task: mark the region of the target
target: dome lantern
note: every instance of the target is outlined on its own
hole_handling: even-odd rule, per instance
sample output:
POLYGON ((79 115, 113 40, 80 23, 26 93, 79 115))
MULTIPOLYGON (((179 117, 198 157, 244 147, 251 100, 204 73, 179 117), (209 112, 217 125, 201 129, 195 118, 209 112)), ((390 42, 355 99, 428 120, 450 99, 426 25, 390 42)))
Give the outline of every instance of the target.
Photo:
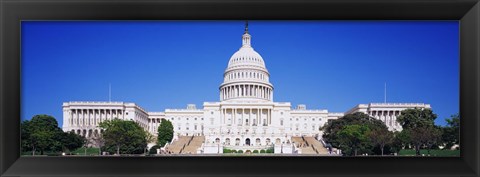
POLYGON ((242 47, 251 47, 251 37, 248 33, 248 21, 246 21, 245 27, 245 31, 243 35, 242 36, 242 47))

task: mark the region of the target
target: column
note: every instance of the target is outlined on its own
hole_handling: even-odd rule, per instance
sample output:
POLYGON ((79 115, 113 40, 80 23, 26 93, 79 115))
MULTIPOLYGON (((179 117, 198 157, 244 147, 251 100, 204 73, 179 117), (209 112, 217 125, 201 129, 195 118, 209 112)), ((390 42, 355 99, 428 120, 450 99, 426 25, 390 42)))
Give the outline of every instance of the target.
POLYGON ((266 89, 264 86, 262 89, 262 98, 266 99, 264 98, 266 98, 266 89))
POLYGON ((263 98, 263 87, 260 87, 260 98, 263 98))
POLYGON ((269 99, 269 95, 270 91, 267 87, 266 92, 266 99, 269 99))
POLYGON ((75 120, 76 114, 76 110, 73 109, 71 110, 72 114, 72 119, 71 123, 72 125, 76 125, 76 118, 75 120))
POLYGON ((80 125, 83 127, 85 124, 85 116, 83 110, 84 109, 80 109, 80 117, 81 115, 80 121, 80 125))
POLYGON ((399 113, 397 115, 396 113, 395 120, 395 124, 394 122, 396 128, 398 125, 397 118, 400 114, 400 111, 396 111, 399 113))
MULTIPOLYGON (((88 110, 87 109, 83 110, 83 114, 82 112, 84 122, 84 126, 87 126, 88 124, 88 110)), ((88 131, 87 132, 88 134, 88 131)))
POLYGON ((80 124, 79 125, 83 127, 84 123, 84 120, 83 111, 84 110, 80 109, 80 117, 79 121, 80 119, 80 124))
POLYGON ((237 85, 238 93, 238 97, 242 96, 242 90, 241 85, 237 85))
POLYGON ((93 119, 92 110, 90 109, 87 110, 89 122, 89 126, 93 125, 93 119))
POLYGON ((221 124, 224 124, 225 114, 225 110, 226 109, 222 108, 221 115, 221 124))
POLYGON ((265 124, 266 123, 268 126, 270 121, 270 119, 269 121, 270 117, 270 109, 266 109, 267 111, 267 115, 265 124))
POLYGON ((100 121, 102 122, 106 119, 104 118, 105 110, 103 109, 98 110, 101 112, 99 112, 100 114, 100 121))
POLYGON ((381 110, 383 111, 382 112, 383 120, 382 120, 386 125, 386 111, 381 110))
POLYGON ((245 121, 244 122, 245 118, 244 120, 245 113, 245 109, 243 107, 242 110, 242 114, 241 118, 240 125, 243 126, 243 124, 245 121))
POLYGON ((262 87, 260 86, 259 85, 258 92, 258 98, 262 98, 261 91, 262 87))
POLYGON ((261 109, 258 108, 257 111, 257 120, 256 118, 257 124, 256 122, 257 126, 259 126, 261 121, 260 122, 261 116, 261 109))
POLYGON ((388 111, 388 125, 390 128, 392 121, 391 123, 392 119, 392 115, 391 112, 393 111, 388 111))
POLYGON ((251 120, 252 114, 252 108, 250 108, 249 112, 249 116, 248 117, 249 121, 247 125, 248 126, 252 125, 251 124, 252 118, 251 120))
POLYGON ((241 94, 239 95, 244 96, 246 95, 244 93, 245 91, 244 85, 240 85, 239 87, 240 87, 241 94))
POLYGON ((98 123, 102 122, 101 111, 101 109, 96 110, 98 111, 98 123))
POLYGON ((242 96, 246 96, 246 85, 242 85, 242 96))
POLYGON ((77 125, 77 126, 81 126, 82 122, 81 117, 81 111, 82 110, 78 109, 76 111, 77 121, 76 119, 77 125))
POLYGON ((388 125, 387 123, 388 128, 390 126, 390 122, 391 118, 390 113, 392 111, 387 111, 387 117, 388 115, 387 119, 388 125))
POLYGON ((235 125, 236 120, 235 122, 237 110, 236 107, 234 110, 233 108, 232 114, 233 114, 231 118, 232 119, 234 120, 231 120, 230 124, 235 125))
POLYGON ((257 91, 257 98, 261 98, 261 86, 258 86, 257 91))
POLYGON ((74 121, 73 116, 73 111, 71 110, 69 110, 69 120, 68 124, 69 126, 73 126, 73 119, 74 121))
MULTIPOLYGON (((89 114, 90 110, 88 109, 85 110, 86 114, 85 118, 86 122, 86 125, 89 126, 91 125, 90 118, 90 112, 89 114)), ((87 133, 88 135, 88 130, 87 133)))
POLYGON ((268 112, 268 125, 271 125, 271 111, 273 110, 269 109, 268 112))

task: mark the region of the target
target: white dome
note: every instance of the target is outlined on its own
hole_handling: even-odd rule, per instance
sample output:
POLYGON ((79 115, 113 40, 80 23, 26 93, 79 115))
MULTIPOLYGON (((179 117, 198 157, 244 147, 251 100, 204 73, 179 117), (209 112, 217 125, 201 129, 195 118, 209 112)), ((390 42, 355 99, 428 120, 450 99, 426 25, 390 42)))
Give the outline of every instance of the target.
POLYGON ((239 50, 232 55, 229 61, 227 69, 228 68, 230 68, 242 66, 258 66, 264 68, 265 68, 265 63, 263 59, 260 54, 255 51, 252 47, 248 46, 242 46, 239 50))

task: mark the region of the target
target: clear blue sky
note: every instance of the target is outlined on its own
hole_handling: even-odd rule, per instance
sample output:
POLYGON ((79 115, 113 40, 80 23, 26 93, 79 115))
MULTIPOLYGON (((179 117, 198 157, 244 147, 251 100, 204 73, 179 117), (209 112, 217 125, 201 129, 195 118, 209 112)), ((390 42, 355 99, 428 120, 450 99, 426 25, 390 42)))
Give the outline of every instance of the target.
MULTIPOLYGON (((70 101, 109 101, 109 82, 112 88, 112 101, 134 102, 149 111, 163 111, 167 108, 185 108, 187 103, 193 103, 201 108, 204 101, 219 101, 219 86, 223 80, 223 73, 232 54, 240 48, 245 21, 157 21, 129 22, 125 21, 107 22, 103 21, 51 22, 22 22, 22 119, 28 119, 37 114, 48 114, 54 116, 62 126, 62 103, 70 101)), ((429 103, 438 115, 436 124, 445 125, 444 119, 459 112, 459 25, 457 21, 249 21, 249 28, 254 49, 261 54, 271 75, 271 82, 274 86, 274 101, 291 102, 293 106, 306 103, 308 109, 327 109, 331 112, 345 112, 359 103, 384 102, 384 83, 387 82, 387 102, 416 102, 429 103)))

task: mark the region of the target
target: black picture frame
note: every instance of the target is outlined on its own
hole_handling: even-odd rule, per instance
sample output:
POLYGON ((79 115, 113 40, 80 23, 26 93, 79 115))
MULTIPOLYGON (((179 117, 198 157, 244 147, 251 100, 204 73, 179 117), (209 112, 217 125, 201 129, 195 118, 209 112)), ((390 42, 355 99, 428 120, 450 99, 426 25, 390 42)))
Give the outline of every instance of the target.
POLYGON ((115 0, 0 0, 1 23, 0 98, 0 176, 479 176, 479 117, 480 85, 479 81, 480 55, 480 4, 478 0, 302 0, 175 0, 115 0), (21 77, 20 44, 20 21, 25 20, 233 20, 243 20, 410 20, 460 20, 460 92, 461 138, 461 156, 444 158, 416 157, 356 157, 352 158, 342 157, 20 157, 20 82, 21 77))

